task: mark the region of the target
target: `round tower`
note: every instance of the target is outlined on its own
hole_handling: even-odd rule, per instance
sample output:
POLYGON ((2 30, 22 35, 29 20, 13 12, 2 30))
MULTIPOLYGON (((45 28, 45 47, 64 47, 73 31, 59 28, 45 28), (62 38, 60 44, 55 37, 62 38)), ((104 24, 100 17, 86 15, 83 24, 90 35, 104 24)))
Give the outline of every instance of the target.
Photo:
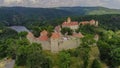
POLYGON ((51 40, 50 39, 51 45, 51 52, 53 53, 57 53, 59 50, 59 44, 60 34, 58 33, 54 33, 56 32, 52 33, 51 40))
POLYGON ((98 20, 97 22, 96 20, 95 26, 98 26, 99 24, 98 20))
POLYGON ((71 22, 71 18, 69 16, 67 19, 67 23, 70 23, 71 22))

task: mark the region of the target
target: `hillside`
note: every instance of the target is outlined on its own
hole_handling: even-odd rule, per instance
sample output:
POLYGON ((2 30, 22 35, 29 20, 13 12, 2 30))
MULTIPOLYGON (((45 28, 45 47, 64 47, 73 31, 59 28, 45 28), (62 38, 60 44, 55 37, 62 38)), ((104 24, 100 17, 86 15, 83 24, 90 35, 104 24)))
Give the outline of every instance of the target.
POLYGON ((120 10, 112 9, 110 9, 102 7, 67 7, 51 8, 35 8, 19 7, 1 7, 0 10, 0 22, 2 22, 6 24, 7 25, 20 25, 24 23, 29 22, 29 21, 32 22, 37 21, 35 22, 40 22, 44 20, 48 20, 62 17, 70 16, 74 16, 89 15, 94 15, 109 14, 120 14, 119 10, 120 12, 120 10))
POLYGON ((0 22, 3 22, 7 24, 8 25, 16 25, 26 22, 27 20, 31 20, 32 22, 32 20, 36 21, 40 20, 39 21, 43 20, 56 18, 59 17, 69 16, 70 14, 74 14, 73 13, 68 11, 55 9, 49 8, 32 8, 18 7, 3 7, 1 8, 0 9, 0 22))
MULTIPOLYGON (((1 22, 0 25, 0 59, 5 59, 3 58, 9 57, 8 60, 11 59, 15 60, 15 68, 40 68, 38 67, 45 68, 74 68, 117 68, 120 64, 120 46, 119 48, 120 42, 120 26, 120 14, 107 14, 103 15, 95 15, 75 16, 71 16, 72 21, 79 21, 77 22, 85 21, 89 21, 92 19, 97 20, 99 21, 99 25, 98 27, 87 25, 81 25, 79 26, 77 31, 75 32, 81 33, 85 36, 76 42, 80 42, 79 47, 73 49, 65 50, 55 54, 52 53, 48 50, 43 50, 42 45, 42 44, 33 43, 31 44, 29 40, 26 38, 26 34, 28 36, 26 32, 22 32, 18 33, 15 31, 9 28, 6 28, 9 26, 4 26, 1 22), (98 37, 99 40, 97 41, 94 40, 94 37, 98 37), (94 42, 95 43, 98 44, 93 46, 92 46, 94 42), (94 35, 97 34, 96 36, 94 35)), ((31 16, 28 19, 26 15, 26 19, 24 16, 22 19, 19 20, 18 18, 17 21, 22 21, 23 21, 27 24, 21 24, 24 25, 28 28, 29 26, 30 31, 32 31, 36 36, 37 32, 39 36, 41 34, 39 33, 43 30, 45 30, 49 32, 49 35, 46 36, 49 36, 54 30, 54 26, 60 25, 64 21, 66 20, 66 17, 60 18, 53 20, 48 19, 44 22, 46 23, 41 22, 37 22, 39 21, 35 17, 31 16)), ((67 40, 75 39, 73 40, 78 40, 74 38, 70 38, 72 36, 68 35, 68 36, 70 39, 67 40)), ((19 27, 21 31, 23 27, 19 27)), ((32 36, 30 32, 30 37, 34 36, 33 35, 32 36)), ((54 46, 59 45, 61 44, 59 43, 54 46)), ((17 23, 16 21, 17 25, 19 25, 18 22, 17 23)), ((19 10, 15 10, 13 11, 17 11, 19 10)), ((56 40, 52 40, 55 41, 56 44, 56 40)), ((62 44, 64 43, 60 41, 62 44)), ((26 12, 27 13, 23 15, 25 15, 28 13, 26 12)), ((16 29, 18 28, 13 27, 16 29)), ((71 44, 74 46, 76 45, 71 44)), ((32 13, 35 14, 37 13, 32 13)), ((72 32, 74 31, 69 31, 72 32)), ((72 42, 74 41, 69 41, 72 42)), ((71 45, 70 43, 69 46, 71 45)))
POLYGON ((62 7, 57 9, 60 9, 68 11, 79 14, 84 15, 97 15, 110 14, 120 14, 120 10, 115 9, 111 9, 103 7, 62 7))

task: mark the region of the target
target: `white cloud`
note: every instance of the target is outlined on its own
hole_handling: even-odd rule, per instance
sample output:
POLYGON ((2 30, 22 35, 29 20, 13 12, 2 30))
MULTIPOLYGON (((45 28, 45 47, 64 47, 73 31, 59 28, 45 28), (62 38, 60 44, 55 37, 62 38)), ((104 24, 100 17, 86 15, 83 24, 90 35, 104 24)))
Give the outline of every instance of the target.
POLYGON ((32 6, 45 7, 53 7, 66 6, 78 6, 82 5, 91 6, 98 6, 99 5, 100 6, 104 4, 105 3, 103 3, 99 0, 4 0, 4 5, 18 5, 16 4, 27 6, 32 6), (34 4, 36 5, 33 5, 34 4))
POLYGON ((120 5, 120 0, 4 0, 0 1, 0 2, 4 2, 2 3, 0 3, 0 5, 7 6, 25 6, 29 7, 27 6, 36 7, 58 7, 69 6, 67 7, 74 6, 106 6, 104 7, 108 6, 106 7, 111 7, 111 6, 115 8, 120 8, 119 5, 120 7, 119 3, 120 5))
POLYGON ((39 2, 39 0, 30 0, 30 2, 34 4, 39 2))
POLYGON ((4 4, 8 4, 15 3, 22 3, 24 1, 22 0, 4 0, 4 4))
POLYGON ((102 0, 81 0, 81 4, 84 6, 101 6, 106 4, 107 3, 100 1, 102 0))

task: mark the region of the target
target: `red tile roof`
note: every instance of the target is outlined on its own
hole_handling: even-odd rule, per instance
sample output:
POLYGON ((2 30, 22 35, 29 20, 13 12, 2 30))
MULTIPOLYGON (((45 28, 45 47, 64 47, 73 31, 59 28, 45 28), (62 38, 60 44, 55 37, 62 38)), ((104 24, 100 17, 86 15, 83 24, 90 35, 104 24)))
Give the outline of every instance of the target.
POLYGON ((44 30, 40 33, 41 37, 43 35, 47 35, 49 33, 45 30, 44 30))
POLYGON ((45 30, 44 30, 40 33, 40 37, 38 39, 41 41, 47 41, 48 39, 48 32, 45 30))
POLYGON ((83 25, 89 24, 89 21, 84 21, 82 22, 79 23, 83 25))
POLYGON ((80 33, 74 33, 73 35, 74 37, 83 38, 84 36, 80 33))
POLYGON ((52 39, 56 39, 60 38, 60 34, 56 32, 52 33, 51 39, 52 37, 52 39))
POLYGON ((33 36, 32 32, 28 32, 27 37, 32 38, 34 38, 34 34, 33 36))
POLYGON ((40 36, 39 39, 41 41, 47 41, 48 40, 48 36, 46 35, 42 35, 44 36, 40 36))
POLYGON ((92 19, 93 20, 87 21, 83 21, 79 23, 83 25, 91 24, 89 25, 94 25, 96 21, 92 19))

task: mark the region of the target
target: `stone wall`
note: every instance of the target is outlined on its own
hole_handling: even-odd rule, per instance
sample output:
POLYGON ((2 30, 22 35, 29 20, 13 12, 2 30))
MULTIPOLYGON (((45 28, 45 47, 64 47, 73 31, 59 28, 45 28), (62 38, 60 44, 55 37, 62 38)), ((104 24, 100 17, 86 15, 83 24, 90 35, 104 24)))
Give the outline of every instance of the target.
POLYGON ((63 41, 58 40, 44 41, 40 41, 36 39, 33 40, 33 39, 28 38, 31 43, 38 43, 42 44, 43 51, 44 50, 49 50, 53 53, 56 53, 60 51, 65 50, 77 48, 80 44, 80 39, 74 38, 72 38, 68 40, 61 40, 63 41))
POLYGON ((50 44, 51 48, 51 52, 54 53, 60 52, 59 51, 59 39, 51 39, 51 43, 50 44))
POLYGON ((51 50, 50 41, 40 41, 36 39, 31 38, 27 38, 30 42, 31 43, 37 43, 42 45, 40 46, 44 49, 42 50, 51 50))
POLYGON ((76 48, 80 45, 80 40, 78 39, 72 39, 68 40, 64 40, 61 44, 60 42, 59 48, 59 51, 64 50, 66 50, 76 48))
POLYGON ((44 50, 51 50, 51 46, 49 41, 45 41, 41 42, 38 42, 42 44, 43 51, 44 50))
POLYGON ((79 28, 79 25, 71 26, 66 26, 62 25, 62 28, 65 28, 66 27, 71 29, 74 30, 79 28))
POLYGON ((79 28, 79 25, 74 25, 76 26, 70 26, 71 29, 75 30, 79 28))

